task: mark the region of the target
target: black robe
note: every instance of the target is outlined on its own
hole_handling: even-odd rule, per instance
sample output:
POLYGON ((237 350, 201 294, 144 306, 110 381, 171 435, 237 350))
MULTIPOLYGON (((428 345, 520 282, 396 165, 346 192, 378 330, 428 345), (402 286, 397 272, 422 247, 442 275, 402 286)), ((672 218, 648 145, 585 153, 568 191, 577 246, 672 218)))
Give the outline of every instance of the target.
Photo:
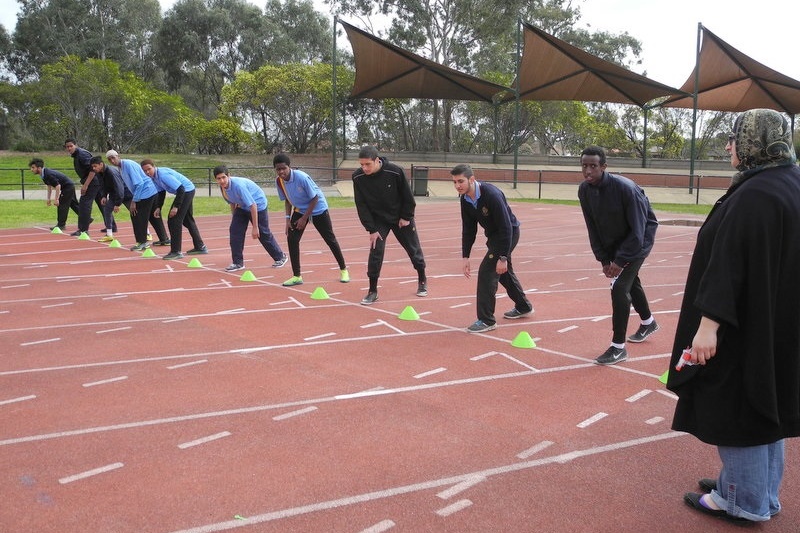
POLYGON ((708 444, 739 447, 769 444, 782 438, 800 435, 800 167, 794 165, 765 169, 735 186, 718 202, 699 231, 689 271, 674 343, 667 386, 679 396, 672 427, 692 434, 708 444), (691 345, 702 315, 720 322, 716 355, 704 366, 686 366, 679 373, 673 369, 683 349, 691 345))

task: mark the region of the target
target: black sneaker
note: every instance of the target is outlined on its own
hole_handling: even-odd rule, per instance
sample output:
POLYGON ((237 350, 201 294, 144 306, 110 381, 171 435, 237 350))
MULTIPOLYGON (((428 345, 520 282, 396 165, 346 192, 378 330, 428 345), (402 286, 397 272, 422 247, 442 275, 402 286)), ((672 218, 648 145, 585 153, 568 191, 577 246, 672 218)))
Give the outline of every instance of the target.
POLYGON ((533 313, 533 309, 525 312, 521 312, 515 307, 508 311, 503 314, 504 318, 509 319, 517 319, 525 317, 530 315, 533 313))
POLYGON ((83 233, 79 230, 76 231, 71 233, 70 232, 70 236, 79 236, 83 233))
POLYGON ((180 259, 184 257, 184 254, 179 251, 177 252, 171 252, 163 256, 164 261, 165 260, 171 260, 180 259))
POLYGON ((648 325, 640 325, 639 329, 633 335, 629 336, 627 340, 634 343, 638 343, 642 342, 647 338, 658 330, 659 326, 656 321, 654 321, 648 325))
POLYGON ((153 242, 153 245, 158 246, 167 246, 171 245, 171 240, 169 239, 165 239, 167 240, 161 240, 153 242))
POLYGON ((244 265, 236 263, 232 263, 232 264, 224 268, 225 271, 230 272, 236 271, 244 269, 244 265))
POLYGON ((709 478, 703 478, 698 481, 698 485, 704 493, 709 493, 717 489, 717 480, 709 478))
POLYGON ((359 302, 363 305, 370 305, 374 303, 378 300, 378 293, 375 291, 371 291, 367 293, 367 295, 359 302))
POLYGON ((201 247, 197 248, 193 248, 186 252, 189 255, 191 255, 208 254, 207 246, 203 245, 201 247))
POLYGON ((625 348, 618 348, 611 346, 601 355, 594 360, 595 364, 604 365, 612 365, 627 360, 627 352, 625 348))
POLYGON ((486 323, 481 320, 478 320, 466 328, 466 331, 470 333, 481 333, 491 331, 496 329, 496 324, 490 324, 486 323))
POLYGON ((286 254, 284 254, 281 259, 275 260, 276 261, 272 264, 272 268, 279 268, 284 266, 287 262, 289 258, 286 254))
POLYGON ((418 289, 416 293, 416 296, 421 297, 426 297, 428 294, 427 286, 425 282, 423 282, 418 284, 418 289))

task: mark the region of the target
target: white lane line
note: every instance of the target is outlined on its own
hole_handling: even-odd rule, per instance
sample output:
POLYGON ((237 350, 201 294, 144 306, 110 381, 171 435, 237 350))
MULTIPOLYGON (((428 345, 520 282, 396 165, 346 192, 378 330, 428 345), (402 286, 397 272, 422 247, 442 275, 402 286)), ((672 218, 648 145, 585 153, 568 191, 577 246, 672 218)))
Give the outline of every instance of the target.
POLYGON ((45 305, 41 306, 42 309, 46 309, 58 307, 69 306, 74 304, 74 302, 64 302, 62 303, 45 305))
POLYGON ((554 444, 554 442, 545 440, 524 451, 517 454, 517 457, 521 459, 526 459, 535 454, 541 451, 554 444))
POLYGON ((203 360, 199 360, 180 364, 169 366, 166 368, 170 370, 176 369, 183 368, 200 364, 206 363, 209 361, 206 359, 201 359, 203 360))
POLYGON ((315 411, 318 409, 316 406, 311 406, 306 408, 293 411, 280 415, 274 416, 272 420, 279 421, 298 416, 315 411))
POLYGON ((440 368, 435 369, 412 376, 416 379, 419 379, 440 373, 446 371, 446 368, 442 367, 438 367, 440 368))
POLYGON ((302 339, 305 341, 311 341, 329 337, 334 336, 337 334, 334 332, 330 332, 306 338, 302 339))
POLYGON ((117 377, 93 382, 85 383, 82 386, 86 388, 106 384, 122 381, 128 379, 128 376, 121 376, 117 377))
POLYGON ((28 395, 30 396, 26 396, 5 400, 0 400, 0 405, 4 405, 14 403, 35 399, 37 397, 34 395, 28 395))
POLYGON ((592 319, 591 318, 591 322, 597 322, 605 320, 611 317, 609 316, 611 315, 602 315, 604 316, 599 316, 592 319))
POLYGON ((470 358, 471 361, 478 361, 498 354, 498 352, 494 351, 492 351, 470 358))
POLYGON ((665 420, 664 417, 658 416, 656 416, 645 421, 646 424, 650 425, 654 425, 659 423, 665 420))
MULTIPOLYGON (((321 501, 295 507, 276 510, 254 515, 248 516, 248 525, 261 524, 333 509, 338 509, 353 505, 396 497, 401 495, 415 493, 452 485, 476 476, 491 477, 553 464, 562 463, 578 458, 607 453, 678 437, 685 437, 689 434, 679 432, 669 432, 667 433, 594 447, 565 454, 499 466, 479 471, 443 478, 429 480, 409 485, 392 487, 333 500, 321 501)), ((237 519, 222 522, 213 523, 177 531, 171 533, 211 533, 229 530, 243 526, 237 519)))
POLYGON ((405 333, 402 329, 397 328, 390 324, 382 320, 379 320, 380 323, 400 334, 404 334, 405 333))
POLYGON ((110 329, 104 330, 100 330, 95 333, 99 334, 102 334, 116 332, 120 331, 129 330, 133 328, 129 326, 124 326, 126 327, 121 327, 110 329))
POLYGON ((665 390, 657 389, 656 392, 661 394, 671 399, 676 400, 678 399, 677 395, 668 390, 665 390))
POLYGON ((29 284, 21 284, 17 285, 12 285, 4 286, 0 286, 0 289, 6 289, 21 288, 28 287, 31 285, 29 284))
POLYGON ((436 514, 443 517, 449 516, 470 506, 474 503, 467 499, 462 499, 448 506, 443 508, 436 511, 436 514))
POLYGON ((120 294, 122 295, 116 295, 104 297, 101 299, 106 300, 119 299, 128 297, 128 295, 124 294, 120 294))
POLYGON ((81 473, 65 477, 58 480, 60 484, 66 484, 100 474, 112 471, 119 468, 123 467, 124 463, 118 462, 119 463, 114 463, 101 467, 81 473))
POLYGON ((583 281, 590 279, 589 277, 581 277, 583 278, 579 278, 575 279, 576 282, 583 281))
POLYGON ((375 327, 383 324, 383 322, 381 321, 377 321, 372 323, 361 325, 360 328, 365 329, 375 327))
POLYGON ((575 329, 579 329, 577 325, 573 325, 565 328, 563 328, 559 330, 556 331, 559 333, 564 333, 575 329))
POLYGON ((486 477, 482 476, 475 476, 475 477, 467 479, 441 492, 437 493, 437 497, 441 499, 448 499, 486 480, 486 477))
POLYGON ((226 437, 230 436, 232 434, 228 431, 224 431, 219 433, 208 436, 191 441, 179 444, 178 447, 180 449, 185 449, 207 443, 226 437))
POLYGON ((631 403, 632 403, 650 394, 652 391, 648 389, 643 389, 643 390, 629 397, 624 401, 631 403))
POLYGON ((231 314, 240 312, 245 310, 245 308, 236 308, 234 309, 224 310, 216 312, 215 314, 218 315, 231 314))
POLYGON ((472 304, 468 302, 466 303, 458 304, 450 306, 451 309, 454 309, 471 305, 472 304))
POLYGON ((585 428, 608 416, 608 413, 600 412, 576 425, 579 428, 585 428))
POLYGON ((392 528, 396 525, 392 520, 387 519, 380 522, 361 531, 360 533, 382 533, 392 528))
POLYGON ((183 321, 188 320, 188 317, 177 317, 175 318, 162 320, 161 323, 166 324, 183 321))
POLYGON ((38 341, 33 341, 19 344, 21 345, 19 346, 30 346, 34 345, 47 343, 59 341, 62 339, 60 338, 52 338, 50 339, 46 339, 38 341))

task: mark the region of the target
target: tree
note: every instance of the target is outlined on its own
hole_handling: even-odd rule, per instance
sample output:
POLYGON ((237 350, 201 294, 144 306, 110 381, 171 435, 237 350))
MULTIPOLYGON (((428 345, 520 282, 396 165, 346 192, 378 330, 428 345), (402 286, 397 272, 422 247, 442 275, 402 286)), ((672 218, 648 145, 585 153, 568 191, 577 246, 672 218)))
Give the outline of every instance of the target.
POLYGON ((83 58, 110 59, 141 76, 152 75, 152 69, 148 67, 150 39, 160 23, 161 15, 158 0, 18 0, 21 6, 14 35, 14 50, 9 60, 12 69, 19 80, 33 79, 41 67, 59 57, 73 55, 83 58))
MULTIPOLYGON (((331 133, 331 112, 333 104, 332 66, 325 63, 305 64, 292 63, 284 65, 265 65, 253 72, 241 72, 232 83, 223 89, 223 111, 245 117, 262 136, 265 150, 270 151, 277 147, 289 149, 296 153, 304 153, 317 148, 331 133)), ((337 72, 338 83, 346 89, 352 83, 353 75, 342 66, 337 72)))

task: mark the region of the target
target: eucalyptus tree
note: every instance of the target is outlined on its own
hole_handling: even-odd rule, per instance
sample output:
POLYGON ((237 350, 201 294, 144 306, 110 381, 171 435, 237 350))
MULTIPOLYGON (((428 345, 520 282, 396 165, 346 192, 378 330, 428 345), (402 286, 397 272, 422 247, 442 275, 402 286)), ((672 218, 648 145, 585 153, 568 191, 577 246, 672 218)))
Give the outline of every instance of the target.
MULTIPOLYGON (((265 65, 251 72, 241 71, 233 81, 224 87, 222 111, 241 118, 261 135, 264 150, 284 149, 299 153, 304 153, 318 149, 323 143, 327 144, 331 134, 331 112, 333 105, 332 68, 331 63, 317 63, 312 64, 292 63, 281 65, 265 65)), ((346 90, 353 80, 352 72, 339 65, 337 72, 338 83, 346 90)))
POLYGON ((153 76, 150 42, 161 21, 160 5, 158 0, 18 0, 20 9, 13 37, 13 50, 9 58, 10 67, 19 80, 34 79, 42 66, 60 57, 70 55, 101 60, 110 59, 120 64, 125 69, 144 77, 153 76))

